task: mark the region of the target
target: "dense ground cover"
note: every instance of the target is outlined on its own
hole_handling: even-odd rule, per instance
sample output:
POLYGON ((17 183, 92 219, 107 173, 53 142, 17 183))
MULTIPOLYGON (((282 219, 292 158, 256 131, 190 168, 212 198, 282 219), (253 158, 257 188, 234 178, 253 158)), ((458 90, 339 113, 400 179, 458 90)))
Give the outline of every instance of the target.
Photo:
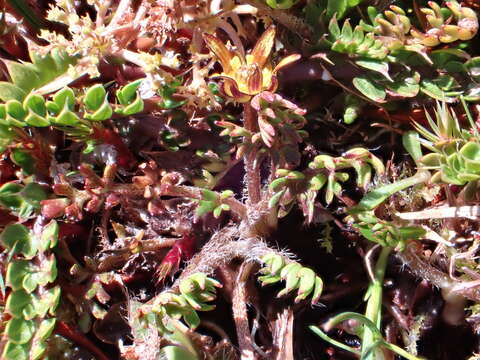
POLYGON ((363 359, 370 360, 415 359, 480 359, 480 274, 478 265, 480 201, 480 68, 477 1, 284 0, 0 0, 0 305, 2 309, 0 350, 2 359, 363 359))

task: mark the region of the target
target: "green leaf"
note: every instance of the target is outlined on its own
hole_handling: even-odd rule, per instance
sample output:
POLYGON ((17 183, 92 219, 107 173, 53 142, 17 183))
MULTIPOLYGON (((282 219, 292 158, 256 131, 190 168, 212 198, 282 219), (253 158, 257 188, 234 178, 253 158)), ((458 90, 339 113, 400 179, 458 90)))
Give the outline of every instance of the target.
POLYGON ((182 315, 185 322, 186 322, 190 329, 195 329, 199 326, 201 321, 199 316, 195 310, 190 310, 192 311, 186 310, 188 311, 184 311, 182 315))
POLYGON ((385 102, 386 92, 381 86, 364 76, 362 76, 353 78, 353 84, 357 90, 361 92, 365 96, 370 99, 376 102, 381 103, 385 102))
POLYGON ((42 186, 37 183, 32 183, 34 182, 27 184, 21 192, 21 194, 26 202, 27 202, 36 208, 40 208, 40 203, 41 201, 46 199, 47 195, 43 186, 42 186))
POLYGON ((223 209, 222 206, 217 206, 213 211, 213 215, 215 218, 219 218, 223 209))
POLYGON ((99 121, 103 121, 111 118, 113 111, 111 107, 106 98, 105 99, 105 100, 98 110, 96 111, 92 114, 85 114, 85 118, 91 120, 99 121))
POLYGON ((27 65, 12 61, 6 61, 7 68, 13 84, 17 86, 27 93, 36 87, 40 82, 40 80, 36 72, 27 65))
POLYGON ((379 205, 389 197, 397 192, 405 189, 414 185, 428 181, 430 178, 430 173, 427 171, 419 171, 418 173, 411 177, 400 180, 395 182, 391 184, 385 185, 371 191, 364 196, 358 204, 358 208, 364 210, 371 210, 379 205))
POLYGON ((5 347, 2 355, 2 359, 9 360, 29 360, 29 349, 27 345, 26 344, 20 345, 14 343, 10 341, 5 345, 5 347))
POLYGON ((329 31, 332 37, 333 42, 334 41, 341 37, 341 32, 336 16, 333 16, 329 23, 329 31))
POLYGON ((8 297, 5 306, 5 310, 14 317, 18 318, 23 316, 23 310, 26 306, 32 302, 32 296, 24 291, 25 290, 20 289, 12 292, 8 297))
POLYGON ((14 182, 10 182, 5 184, 0 187, 0 204, 5 207, 14 211, 19 209, 23 201, 18 194, 22 190, 22 186, 14 182))
POLYGON ((13 318, 8 321, 5 329, 5 333, 10 341, 16 344, 26 344, 32 337, 35 332, 35 322, 31 320, 25 320, 21 318, 13 318))
POLYGON ((40 116, 31 110, 29 110, 28 114, 25 119, 25 121, 28 125, 36 127, 46 127, 50 125, 50 121, 44 117, 40 116))
POLYGON ((55 247, 58 241, 59 232, 59 228, 58 223, 54 220, 52 220, 49 224, 45 226, 42 232, 41 237, 41 251, 45 251, 49 248, 51 248, 55 247))
POLYGON ((420 76, 417 72, 412 76, 404 77, 396 80, 395 82, 387 85, 388 89, 398 96, 407 97, 415 97, 420 90, 419 79, 420 81, 420 76))
POLYGON ((35 162, 29 152, 22 149, 13 149, 11 154, 11 158, 12 162, 19 166, 23 171, 28 176, 33 174, 35 170, 35 162))
POLYGON ((121 104, 125 106, 130 104, 135 100, 136 102, 137 94, 137 90, 141 84, 143 80, 144 79, 139 79, 137 80, 132 82, 126 85, 119 90, 117 92, 117 97, 120 103, 121 104))
POLYGON ((44 341, 50 336, 54 329, 56 323, 56 319, 55 318, 51 318, 49 319, 45 319, 41 322, 37 332, 36 334, 36 338, 40 339, 40 341, 44 341))
POLYGON ((96 84, 88 89, 86 92, 84 100, 84 104, 87 110, 92 111, 97 111, 102 105, 106 100, 106 91, 102 84, 96 84))
POLYGON ((137 96, 136 100, 131 104, 125 107, 126 108, 121 108, 115 111, 121 114, 126 116, 135 114, 143 111, 144 107, 144 103, 140 96, 137 96))
POLYGON ((327 10, 326 17, 331 18, 335 13, 338 19, 339 19, 343 18, 348 11, 352 8, 360 4, 363 0, 328 0, 327 10))
POLYGON ((178 346, 168 345, 170 346, 166 346, 161 349, 161 353, 164 355, 166 360, 199 360, 199 358, 190 352, 185 349, 178 346))
POLYGON ((57 92, 53 97, 53 101, 58 107, 58 109, 64 109, 66 104, 68 109, 73 111, 74 110, 75 100, 75 95, 72 89, 68 87, 64 87, 64 88, 57 92))
POLYGON ((30 351, 30 360, 39 360, 45 357, 43 357, 43 356, 48 347, 46 343, 44 342, 34 342, 30 351))
POLYGON ((391 78, 388 73, 389 69, 389 67, 388 62, 384 61, 377 60, 371 59, 363 59, 361 60, 357 60, 356 59, 355 64, 366 69, 374 71, 379 73, 383 76, 388 80, 392 82, 394 81, 391 78))
POLYGON ((72 126, 76 124, 80 121, 79 117, 73 112, 69 110, 69 108, 67 104, 65 104, 63 109, 59 115, 54 119, 55 123, 62 125, 68 125, 72 126))
POLYGON ((26 94, 27 93, 20 88, 11 83, 2 81, 1 83, 0 81, 0 100, 6 102, 10 100, 14 100, 21 101, 25 98, 26 94))
POLYGON ((213 191, 206 189, 202 189, 202 199, 207 201, 211 201, 213 202, 217 201, 217 194, 213 191))
POLYGON ((449 103, 451 103, 455 101, 455 97, 448 97, 444 91, 436 84, 431 80, 427 79, 423 79, 421 82, 421 86, 420 90, 425 94, 437 100, 442 101, 449 103))
POLYGON ((198 206, 196 210, 196 214, 199 218, 200 217, 212 211, 216 208, 216 202, 201 200, 200 199, 198 206))
POLYGON ((55 280, 57 276, 57 272, 56 259, 53 253, 49 256, 48 260, 44 260, 41 267, 41 272, 42 270, 43 275, 39 280, 39 284, 43 286, 50 282, 56 281, 55 280))
MULTIPOLYGON (((38 272, 32 272, 34 273, 30 273, 26 274, 23 280, 22 285, 23 289, 28 293, 32 293, 37 287, 38 286, 43 274, 38 272)), ((43 282, 48 283, 48 280, 43 282)))
POLYGON ((49 309, 49 313, 53 316, 54 315, 60 301, 61 295, 61 290, 60 286, 55 286, 47 291, 47 292, 42 298, 42 303, 47 304, 48 304, 49 309))
MULTIPOLYGON (((74 64, 77 60, 76 57, 72 57, 67 54, 66 51, 55 48, 50 52, 43 56, 29 49, 29 54, 33 63, 27 63, 19 64, 25 67, 25 71, 31 73, 33 70, 33 77, 30 79, 26 78, 27 82, 26 86, 31 89, 35 88, 36 94, 46 94, 51 93, 66 85, 74 79, 67 74, 65 74, 70 64, 74 64)), ((27 94, 22 90, 23 95, 16 97, 19 102, 23 100, 27 94)))
POLYGON ((23 107, 21 102, 16 100, 10 100, 6 102, 6 113, 15 119, 21 121, 24 119, 27 114, 27 112, 23 107))
POLYGON ((42 117, 46 117, 46 111, 45 100, 42 96, 35 94, 32 93, 27 96, 23 102, 23 106, 25 110, 31 109, 29 110, 31 110, 38 115, 42 117))
POLYGON ((5 247, 11 249, 18 243, 17 247, 17 251, 22 253, 26 256, 28 256, 32 253, 31 244, 31 236, 29 230, 24 226, 20 224, 12 224, 6 226, 4 230, 0 235, 0 240, 5 247))

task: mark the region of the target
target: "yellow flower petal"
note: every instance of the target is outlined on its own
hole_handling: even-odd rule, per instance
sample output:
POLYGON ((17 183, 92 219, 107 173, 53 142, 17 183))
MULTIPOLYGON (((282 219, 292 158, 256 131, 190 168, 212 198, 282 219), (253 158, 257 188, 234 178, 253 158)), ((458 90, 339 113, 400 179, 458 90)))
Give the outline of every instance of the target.
POLYGON ((231 66, 230 62, 232 61, 232 54, 223 43, 223 42, 214 36, 206 33, 204 33, 203 38, 208 48, 213 52, 220 62, 225 73, 231 73, 231 66))
POLYGON ((250 60, 257 64, 259 67, 263 67, 271 53, 274 43, 275 35, 276 31, 274 26, 270 26, 262 35, 256 44, 254 48, 251 53, 252 56, 250 60))
POLYGON ((225 76, 222 76, 223 80, 224 80, 223 84, 221 88, 224 93, 229 97, 240 103, 248 102, 250 100, 251 96, 240 91, 235 80, 229 77, 225 76))
POLYGON ((301 58, 301 55, 299 54, 292 54, 284 58, 277 64, 273 70, 274 75, 275 74, 280 70, 285 67, 297 61, 301 58))
POLYGON ((234 55, 236 56, 233 56, 230 62, 231 68, 232 73, 236 73, 242 66, 244 62, 242 62, 242 58, 238 56, 234 55))
POLYGON ((253 95, 257 94, 262 91, 262 87, 263 79, 262 73, 259 68, 256 64, 252 65, 251 66, 251 70, 250 70, 247 78, 247 82, 248 94, 253 95))
POLYGON ((267 66, 262 69, 262 78, 263 76, 262 83, 262 87, 265 89, 270 87, 271 86, 272 70, 271 66, 267 66))

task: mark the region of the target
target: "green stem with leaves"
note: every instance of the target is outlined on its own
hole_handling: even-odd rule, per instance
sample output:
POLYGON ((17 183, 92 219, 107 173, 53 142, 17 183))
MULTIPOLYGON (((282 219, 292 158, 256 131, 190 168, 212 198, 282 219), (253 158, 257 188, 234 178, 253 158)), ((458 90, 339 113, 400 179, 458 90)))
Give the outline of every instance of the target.
MULTIPOLYGON (((366 318, 372 321, 376 325, 377 329, 381 329, 381 319, 383 287, 383 282, 387 264, 388 258, 392 248, 388 247, 383 247, 381 251, 374 270, 374 276, 367 292, 368 300, 365 313, 366 318)), ((362 347, 361 356, 368 360, 384 359, 379 350, 374 351, 365 357, 367 351, 377 339, 374 333, 369 328, 365 326, 363 332, 362 347)))

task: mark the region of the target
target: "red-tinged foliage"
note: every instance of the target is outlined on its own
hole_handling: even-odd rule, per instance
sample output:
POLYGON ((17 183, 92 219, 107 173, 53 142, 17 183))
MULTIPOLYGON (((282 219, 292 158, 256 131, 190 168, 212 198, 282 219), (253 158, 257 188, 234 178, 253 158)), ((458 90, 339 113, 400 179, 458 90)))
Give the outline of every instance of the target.
POLYGON ((172 275, 177 271, 182 261, 186 261, 192 258, 195 252, 196 246, 196 240, 193 234, 189 233, 184 235, 181 239, 177 240, 176 242, 162 260, 157 270, 157 283, 161 283, 167 276, 172 275))

